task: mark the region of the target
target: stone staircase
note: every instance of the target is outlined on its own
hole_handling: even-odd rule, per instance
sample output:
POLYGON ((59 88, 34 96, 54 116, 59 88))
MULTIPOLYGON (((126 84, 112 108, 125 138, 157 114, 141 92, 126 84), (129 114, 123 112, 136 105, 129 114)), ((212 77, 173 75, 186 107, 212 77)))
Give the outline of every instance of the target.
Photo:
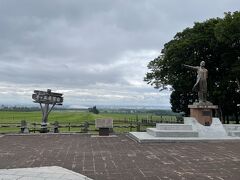
POLYGON ((198 132, 193 130, 192 125, 184 124, 167 124, 157 123, 156 126, 156 128, 147 128, 147 133, 155 137, 198 137, 198 132))
POLYGON ((224 125, 223 125, 225 129, 226 130, 228 135, 231 136, 240 137, 240 125, 238 124, 226 124, 224 125))

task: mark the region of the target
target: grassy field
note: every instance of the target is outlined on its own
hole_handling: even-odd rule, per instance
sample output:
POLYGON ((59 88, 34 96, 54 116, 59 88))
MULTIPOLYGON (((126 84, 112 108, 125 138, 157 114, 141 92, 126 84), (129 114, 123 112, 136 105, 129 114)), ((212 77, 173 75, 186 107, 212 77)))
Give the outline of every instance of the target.
MULTIPOLYGON (((49 123, 53 123, 56 121, 58 121, 60 125, 64 125, 71 124, 71 125, 78 124, 82 124, 86 122, 94 124, 96 118, 112 118, 114 121, 114 126, 124 126, 128 127, 130 124, 129 122, 135 123, 135 125, 137 121, 141 122, 145 120, 168 122, 176 122, 176 116, 164 116, 156 115, 149 113, 130 114, 118 113, 106 113, 94 114, 87 111, 68 111, 54 111, 50 113, 48 120, 49 123)), ((21 121, 24 120, 28 123, 41 123, 42 115, 40 111, 32 112, 27 112, 7 111, 0 111, 0 125, 9 124, 13 123, 14 124, 20 124, 21 121)), ((11 127, 0 127, 0 133, 15 132, 19 132, 19 128, 11 127)), ((135 129, 125 128, 115 128, 114 131, 117 132, 128 132, 135 129)), ((81 128, 70 128, 71 132, 79 132, 81 128)), ((69 128, 60 128, 60 132, 68 132, 69 128)), ((90 125, 90 131, 95 129, 94 125, 90 125)), ((147 129, 146 127, 142 125, 141 130, 147 129)))

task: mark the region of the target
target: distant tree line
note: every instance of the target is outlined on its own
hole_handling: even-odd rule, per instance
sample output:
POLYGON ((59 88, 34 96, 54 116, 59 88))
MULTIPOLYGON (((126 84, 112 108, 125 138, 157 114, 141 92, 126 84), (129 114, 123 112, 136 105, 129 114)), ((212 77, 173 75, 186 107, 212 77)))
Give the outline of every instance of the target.
POLYGON ((13 106, 1 105, 0 110, 1 111, 20 111, 18 112, 22 111, 24 112, 33 111, 37 111, 41 109, 38 107, 33 107, 19 106, 13 106))
POLYGON ((229 118, 233 116, 238 124, 239 122, 240 86, 239 80, 240 76, 240 12, 229 13, 225 13, 224 18, 214 18, 201 22, 196 22, 192 28, 187 28, 182 31, 177 33, 172 40, 166 43, 159 56, 153 60, 147 65, 150 71, 145 75, 145 80, 159 90, 163 90, 169 88, 169 84, 172 91, 170 100, 173 112, 184 112, 189 115, 188 104, 192 104, 197 99, 197 94, 192 91, 192 86, 194 85, 196 78, 195 72, 186 70, 182 66, 182 64, 197 65, 202 61, 206 61, 206 67, 208 70, 208 100, 219 106, 219 113, 224 123, 229 123, 229 118))
POLYGON ((148 113, 153 115, 162 116, 178 116, 181 114, 171 111, 173 110, 168 109, 164 110, 166 109, 129 109, 122 108, 118 109, 100 109, 101 112, 105 113, 109 113, 124 114, 122 113, 127 114, 146 114, 148 113))

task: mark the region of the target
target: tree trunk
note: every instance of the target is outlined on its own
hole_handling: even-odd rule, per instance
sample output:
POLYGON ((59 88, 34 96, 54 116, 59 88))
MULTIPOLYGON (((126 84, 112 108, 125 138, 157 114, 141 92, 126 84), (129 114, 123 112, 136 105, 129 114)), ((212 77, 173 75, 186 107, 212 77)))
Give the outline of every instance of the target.
POLYGON ((229 115, 227 115, 227 124, 229 124, 229 115))
POLYGON ((225 119, 221 106, 218 111, 219 112, 219 116, 222 123, 225 124, 225 119))
POLYGON ((236 78, 237 83, 238 87, 239 91, 240 89, 240 83, 238 78, 236 78))
POLYGON ((239 124, 238 112, 235 113, 236 124, 239 124))
POLYGON ((225 121, 225 117, 227 116, 223 115, 222 118, 222 123, 225 124, 226 122, 225 121))

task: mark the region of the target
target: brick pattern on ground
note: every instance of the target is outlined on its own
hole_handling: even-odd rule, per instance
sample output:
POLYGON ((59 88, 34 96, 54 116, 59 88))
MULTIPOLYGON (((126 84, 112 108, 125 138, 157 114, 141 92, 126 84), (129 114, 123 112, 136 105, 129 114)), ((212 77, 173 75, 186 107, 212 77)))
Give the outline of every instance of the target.
POLYGON ((89 135, 45 135, 9 136, 0 137, 0 169, 36 167, 49 166, 59 166, 82 174, 96 180, 148 180, 173 179, 171 180, 206 179, 221 179, 235 180, 239 179, 240 173, 240 155, 239 151, 240 147, 240 142, 209 142, 173 143, 156 143, 140 144, 133 141, 124 135, 120 135, 117 137, 92 137, 89 135))

